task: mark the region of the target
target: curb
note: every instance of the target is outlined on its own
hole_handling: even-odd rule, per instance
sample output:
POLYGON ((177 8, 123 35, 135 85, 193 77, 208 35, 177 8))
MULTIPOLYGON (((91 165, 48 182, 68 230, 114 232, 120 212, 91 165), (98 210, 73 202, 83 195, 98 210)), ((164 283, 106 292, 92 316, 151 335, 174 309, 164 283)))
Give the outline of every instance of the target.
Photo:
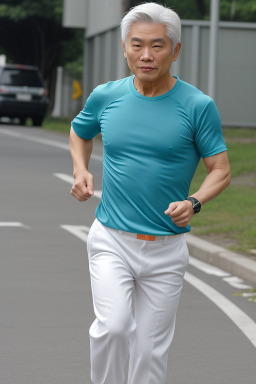
POLYGON ((237 276, 246 280, 255 285, 256 285, 256 261, 250 259, 244 256, 237 253, 232 252, 222 247, 218 246, 200 238, 190 234, 186 234, 186 240, 189 251, 190 254, 199 259, 220 268, 233 275, 237 276))

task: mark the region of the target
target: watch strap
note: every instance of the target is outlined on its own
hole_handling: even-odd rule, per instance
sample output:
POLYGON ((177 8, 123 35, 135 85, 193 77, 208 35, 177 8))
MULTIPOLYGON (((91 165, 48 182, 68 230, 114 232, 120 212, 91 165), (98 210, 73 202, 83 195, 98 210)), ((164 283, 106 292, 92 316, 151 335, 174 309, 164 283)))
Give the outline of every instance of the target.
POLYGON ((200 212, 201 208, 201 204, 196 198, 192 197, 189 197, 185 199, 189 201, 192 203, 192 208, 193 206, 194 213, 196 213, 200 212))

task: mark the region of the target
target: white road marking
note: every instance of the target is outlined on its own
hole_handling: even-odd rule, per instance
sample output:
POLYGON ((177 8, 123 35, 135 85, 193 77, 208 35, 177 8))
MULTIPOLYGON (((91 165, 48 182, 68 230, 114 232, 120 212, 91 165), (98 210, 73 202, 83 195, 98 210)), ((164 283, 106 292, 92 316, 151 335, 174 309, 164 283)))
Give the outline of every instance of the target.
POLYGON ((23 224, 19 222, 0 222, 0 227, 21 227, 29 229, 28 228, 30 227, 28 227, 23 224))
POLYGON ((60 227, 74 235, 84 242, 87 242, 87 239, 90 228, 86 226, 82 226, 68 225, 61 225, 60 227))
POLYGON ((225 313, 230 319, 244 334, 253 345, 256 349, 256 323, 247 315, 239 308, 224 296, 216 290, 196 277, 191 274, 186 272, 185 277, 184 277, 186 281, 197 289, 225 313))
POLYGON ((229 276, 231 277, 226 277, 222 279, 232 286, 239 289, 251 289, 252 287, 252 286, 245 284, 243 279, 240 278, 235 276, 229 276))
POLYGON ((206 263, 191 256, 190 255, 190 259, 189 264, 198 269, 208 274, 213 275, 220 277, 230 276, 230 274, 221 269, 206 263))
POLYGON ((239 294, 239 296, 246 297, 252 297, 256 296, 256 292, 252 293, 248 293, 244 292, 244 293, 239 294))
MULTIPOLYGON (((59 142, 54 140, 46 139, 42 138, 38 138, 30 136, 16 132, 11 131, 4 129, 0 129, 0 133, 14 137, 23 139, 41 144, 42 144, 70 151, 69 145, 64 143, 59 142)), ((92 153, 91 158, 95 160, 102 161, 103 159, 103 157, 98 155, 93 154, 92 153)))
POLYGON ((22 226, 22 223, 18 222, 0 222, 0 227, 18 227, 22 226))
MULTIPOLYGON (((54 176, 55 176, 63 181, 64 181, 72 185, 73 185, 74 179, 72 176, 62 173, 55 173, 54 176)), ((94 197, 101 199, 102 193, 102 191, 100 190, 94 190, 93 198, 94 197)))
POLYGON ((61 180, 66 182, 72 185, 73 185, 74 179, 73 177, 67 174, 61 173, 54 173, 54 176, 60 179, 61 180))
POLYGON ((252 288, 251 286, 244 283, 244 280, 238 277, 234 276, 232 276, 228 273, 223 270, 211 265, 206 263, 191 256, 190 255, 190 260, 189 264, 205 273, 210 275, 214 275, 220 277, 222 277, 222 280, 229 284, 229 285, 238 289, 248 289, 252 288))

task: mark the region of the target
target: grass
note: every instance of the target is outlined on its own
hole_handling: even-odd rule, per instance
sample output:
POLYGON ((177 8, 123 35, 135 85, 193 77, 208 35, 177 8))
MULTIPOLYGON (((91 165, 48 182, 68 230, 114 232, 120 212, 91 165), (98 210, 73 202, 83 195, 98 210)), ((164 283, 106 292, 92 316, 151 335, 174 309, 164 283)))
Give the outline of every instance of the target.
POLYGON ((226 139, 233 138, 231 139, 240 138, 256 138, 256 129, 250 128, 239 128, 227 127, 223 127, 222 131, 226 139))
MULTIPOLYGON (((239 251, 247 254, 251 254, 251 250, 256 249, 256 227, 255 223, 256 211, 256 191, 255 187, 249 185, 246 177, 243 185, 231 185, 216 198, 203 206, 200 214, 193 217, 192 224, 192 233, 200 235, 211 236, 215 237, 215 242, 224 242, 228 238, 233 245, 229 246, 230 250, 239 251)), ((229 159, 231 168, 232 178, 234 180, 236 176, 245 175, 256 171, 256 143, 250 143, 228 142, 228 138, 238 137, 235 129, 232 135, 232 130, 229 129, 227 136, 225 128, 223 131, 227 143, 229 159)), ((206 170, 202 160, 201 160, 198 167, 192 182, 190 190, 190 194, 196 191, 200 186, 206 175, 206 170)), ((249 137, 256 137, 256 130, 246 129, 240 129, 240 138, 249 137)))
MULTIPOLYGON (((224 192, 213 200, 203 206, 199 215, 195 215, 192 220, 192 233, 200 235, 215 235, 215 241, 220 243, 229 238, 233 244, 229 247, 231 250, 249 253, 251 249, 256 249, 256 228, 255 223, 256 211, 255 198, 256 196, 254 188, 244 185, 239 186, 235 185, 230 185, 224 192)), ((201 163, 191 184, 191 194, 197 190, 200 185, 200 181, 203 181, 202 172, 203 165, 201 163)), ((230 158, 231 167, 232 169, 232 158, 230 158)))
POLYGON ((56 118, 46 117, 44 120, 43 125, 42 127, 48 130, 54 131, 58 131, 60 132, 69 134, 70 130, 71 123, 71 119, 65 118, 56 118))
MULTIPOLYGON (((200 214, 194 216, 192 220, 192 233, 210 238, 221 245, 228 239, 231 245, 227 246, 232 250, 241 252, 253 256, 250 251, 256 248, 256 227, 255 223, 256 213, 256 188, 247 184, 246 179, 243 185, 231 185, 219 196, 202 207, 200 214)), ((248 128, 223 128, 223 132, 227 145, 232 175, 232 179, 238 176, 255 172, 251 182, 255 181, 256 163, 256 130, 248 128), (245 138, 250 140, 243 142, 245 138)), ((52 119, 54 118, 46 118, 43 124, 43 128, 51 130, 69 133, 71 120, 64 118, 52 119)), ((201 160, 198 167, 192 182, 190 190, 190 194, 196 191, 200 186, 206 175, 206 169, 202 160, 201 160)), ((100 134, 96 138, 100 140, 100 134)))

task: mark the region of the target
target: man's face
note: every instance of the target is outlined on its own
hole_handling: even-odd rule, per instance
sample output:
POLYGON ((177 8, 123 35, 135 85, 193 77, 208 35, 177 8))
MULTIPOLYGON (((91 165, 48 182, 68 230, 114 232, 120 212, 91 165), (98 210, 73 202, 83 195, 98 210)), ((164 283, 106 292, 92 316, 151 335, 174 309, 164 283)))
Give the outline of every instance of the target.
POLYGON ((169 76, 169 72, 172 62, 176 60, 180 51, 181 43, 178 44, 173 56, 172 53, 172 43, 166 34, 166 28, 163 24, 149 23, 133 23, 130 32, 127 38, 126 48, 122 40, 123 51, 124 49, 124 55, 127 59, 128 66, 138 79, 144 82, 152 82, 169 76))

